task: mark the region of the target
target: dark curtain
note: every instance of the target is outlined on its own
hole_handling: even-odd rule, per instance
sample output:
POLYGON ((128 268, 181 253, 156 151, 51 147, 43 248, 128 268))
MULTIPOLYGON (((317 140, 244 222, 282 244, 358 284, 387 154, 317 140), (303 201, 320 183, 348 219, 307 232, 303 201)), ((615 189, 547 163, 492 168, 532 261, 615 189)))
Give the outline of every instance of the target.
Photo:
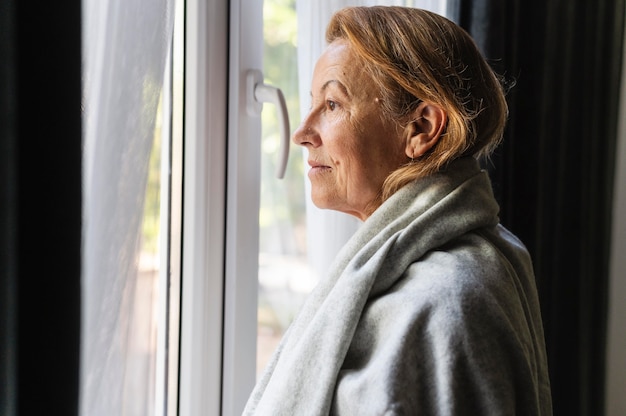
POLYGON ((508 94, 510 117, 504 141, 491 161, 484 164, 490 173, 501 208, 501 222, 523 240, 533 257, 545 328, 555 415, 604 415, 605 345, 612 197, 625 5, 625 0, 509 0, 449 0, 449 15, 473 36, 494 69, 513 85, 508 94))
POLYGON ((80 0, 68 0, 64 2, 0 0, 0 374, 0 414, 9 416, 20 415, 78 415, 80 319, 81 178, 81 57, 80 0))

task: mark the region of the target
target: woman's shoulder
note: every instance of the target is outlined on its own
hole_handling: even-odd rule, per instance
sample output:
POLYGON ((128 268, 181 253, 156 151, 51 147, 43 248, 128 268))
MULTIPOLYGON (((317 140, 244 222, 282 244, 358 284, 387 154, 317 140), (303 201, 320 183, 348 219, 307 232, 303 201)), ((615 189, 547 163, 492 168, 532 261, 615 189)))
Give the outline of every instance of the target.
POLYGON ((484 290, 494 290, 499 287, 516 287, 515 281, 521 279, 533 279, 530 261, 523 247, 513 247, 503 239, 498 230, 481 230, 465 234, 427 253, 408 267, 403 276, 392 290, 400 290, 415 291, 429 296, 436 293, 447 299, 451 297, 479 296, 484 290))
POLYGON ((537 296, 530 261, 523 247, 510 247, 501 234, 503 230, 496 229, 486 232, 474 232, 466 234, 426 254, 408 267, 401 279, 385 293, 369 302, 368 309, 377 315, 404 317, 406 323, 427 319, 430 323, 444 320, 447 327, 464 326, 471 322, 513 325, 506 332, 528 326, 527 318, 538 314, 537 296))

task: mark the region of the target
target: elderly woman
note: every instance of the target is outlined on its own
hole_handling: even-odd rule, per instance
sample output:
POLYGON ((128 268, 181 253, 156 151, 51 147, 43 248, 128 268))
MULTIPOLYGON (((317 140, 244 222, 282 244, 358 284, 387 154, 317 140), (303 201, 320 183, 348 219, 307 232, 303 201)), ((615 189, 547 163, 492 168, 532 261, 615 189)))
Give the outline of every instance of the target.
POLYGON ((310 112, 292 138, 307 149, 313 200, 318 207, 346 212, 364 221, 361 227, 338 255, 326 279, 320 283, 294 321, 250 398, 244 413, 264 415, 551 415, 551 399, 541 318, 531 260, 522 243, 499 223, 497 206, 487 174, 480 169, 476 158, 489 155, 501 139, 508 111, 501 85, 467 33, 447 19, 423 10, 397 7, 347 8, 334 15, 327 29, 328 46, 315 67, 312 83, 310 112))

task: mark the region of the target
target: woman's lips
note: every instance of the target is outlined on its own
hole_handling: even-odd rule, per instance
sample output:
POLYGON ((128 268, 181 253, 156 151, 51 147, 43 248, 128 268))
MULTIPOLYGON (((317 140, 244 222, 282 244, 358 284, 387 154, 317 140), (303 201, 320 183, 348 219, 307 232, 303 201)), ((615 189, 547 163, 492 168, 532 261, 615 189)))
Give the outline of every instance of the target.
POLYGON ((310 177, 310 175, 312 175, 325 172, 331 170, 329 166, 321 164, 317 162, 310 160, 309 159, 308 163, 311 168, 308 173, 310 177))

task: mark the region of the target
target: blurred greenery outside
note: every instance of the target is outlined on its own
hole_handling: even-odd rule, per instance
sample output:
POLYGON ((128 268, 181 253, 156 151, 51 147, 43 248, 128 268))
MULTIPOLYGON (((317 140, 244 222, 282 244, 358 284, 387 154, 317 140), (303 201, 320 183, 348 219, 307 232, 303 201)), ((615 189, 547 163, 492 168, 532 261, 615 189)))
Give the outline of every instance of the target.
POLYGON ((148 174, 144 204, 144 208, 142 224, 141 252, 150 254, 154 256, 158 255, 158 249, 160 226, 160 215, 161 165, 162 111, 163 97, 162 91, 159 95, 156 119, 154 123, 153 142, 149 160, 148 174))
MULTIPOLYGON (((283 179, 276 178, 275 173, 280 141, 277 110, 273 105, 264 105, 262 114, 261 175, 261 192, 259 217, 260 231, 257 351, 257 375, 262 371, 281 338, 283 333, 297 313, 314 281, 306 262, 306 204, 303 153, 303 149, 290 141, 290 150, 286 173, 283 179)), ((264 63, 263 67, 265 82, 282 90, 288 107, 291 134, 300 123, 300 110, 298 88, 297 45, 297 19, 295 0, 265 0, 263 9, 264 15, 264 63)))
MULTIPOLYGON (((277 111, 273 105, 264 105, 262 116, 262 153, 261 195, 259 219, 260 225, 260 245, 263 251, 275 254, 304 255, 305 251, 304 225, 305 218, 304 171, 302 149, 291 142, 289 159, 284 179, 277 179, 275 175, 280 140, 277 111)), ((264 5, 264 69, 265 83, 278 87, 283 91, 289 112, 290 133, 298 126, 300 117, 297 69, 297 19, 295 5, 295 0, 265 0, 264 5)))

